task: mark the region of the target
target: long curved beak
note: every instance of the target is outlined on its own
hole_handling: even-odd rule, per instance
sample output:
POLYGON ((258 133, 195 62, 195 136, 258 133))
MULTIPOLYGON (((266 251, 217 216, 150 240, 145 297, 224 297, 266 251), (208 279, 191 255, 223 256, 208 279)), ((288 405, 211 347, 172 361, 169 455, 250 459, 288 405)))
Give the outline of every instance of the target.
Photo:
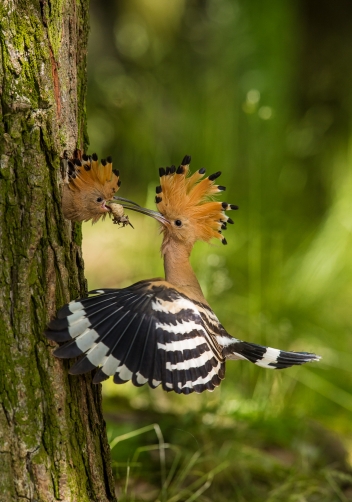
MULTIPOLYGON (((138 207, 142 207, 140 205, 128 199, 123 198, 118 196, 113 196, 114 201, 115 200, 122 201, 124 203, 130 204, 138 207)), ((123 205, 124 207, 124 204, 120 204, 123 205)))
POLYGON ((133 202, 126 199, 119 198, 118 196, 114 196, 113 198, 117 200, 122 201, 121 205, 126 209, 132 210, 151 217, 155 219, 164 225, 167 225, 171 223, 160 213, 156 211, 145 208, 144 208, 133 202))

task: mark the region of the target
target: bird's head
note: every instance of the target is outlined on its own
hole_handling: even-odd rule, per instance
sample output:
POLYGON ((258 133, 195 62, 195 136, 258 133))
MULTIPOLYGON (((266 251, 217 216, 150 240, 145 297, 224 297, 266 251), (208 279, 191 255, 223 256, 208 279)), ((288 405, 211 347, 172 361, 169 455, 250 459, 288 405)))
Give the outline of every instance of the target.
POLYGON ((156 187, 156 199, 157 211, 140 208, 130 208, 153 217, 161 223, 164 236, 162 251, 165 251, 170 243, 176 243, 186 246, 189 251, 197 240, 209 241, 213 238, 219 239, 224 244, 228 243, 221 232, 226 229, 227 223, 234 223, 225 213, 225 211, 239 208, 234 205, 213 200, 215 196, 225 190, 223 186, 215 184, 215 180, 220 176, 221 171, 204 178, 205 169, 203 168, 190 175, 189 170, 191 156, 185 156, 181 164, 178 168, 174 166, 159 169, 160 185, 156 187))
POLYGON ((110 200, 115 199, 124 201, 126 200, 115 196, 121 184, 119 177, 119 171, 112 168, 112 161, 111 157, 103 158, 99 164, 97 155, 93 153, 92 157, 83 154, 82 159, 73 159, 68 161, 68 172, 69 182, 65 187, 63 199, 63 209, 65 217, 70 220, 77 221, 85 221, 92 220, 93 223, 97 222, 102 216, 103 220, 111 211, 107 203, 110 200))

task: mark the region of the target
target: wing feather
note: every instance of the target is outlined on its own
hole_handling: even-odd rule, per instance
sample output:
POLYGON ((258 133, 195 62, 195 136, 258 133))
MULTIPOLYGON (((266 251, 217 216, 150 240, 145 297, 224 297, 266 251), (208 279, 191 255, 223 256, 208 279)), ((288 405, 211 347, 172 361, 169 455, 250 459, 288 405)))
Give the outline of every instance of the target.
POLYGON ((94 377, 94 382, 99 383, 111 376, 118 385, 132 379, 133 385, 140 386, 146 383, 153 388, 161 384, 164 390, 179 393, 201 392, 206 389, 213 390, 223 377, 222 367, 224 359, 213 340, 213 324, 209 332, 205 316, 200 307, 180 292, 160 281, 152 282, 145 281, 123 289, 93 290, 87 298, 72 301, 58 312, 57 318, 50 323, 47 332, 48 338, 60 342, 68 342, 55 350, 55 356, 63 358, 82 356, 70 369, 70 373, 79 374, 99 368, 94 377))

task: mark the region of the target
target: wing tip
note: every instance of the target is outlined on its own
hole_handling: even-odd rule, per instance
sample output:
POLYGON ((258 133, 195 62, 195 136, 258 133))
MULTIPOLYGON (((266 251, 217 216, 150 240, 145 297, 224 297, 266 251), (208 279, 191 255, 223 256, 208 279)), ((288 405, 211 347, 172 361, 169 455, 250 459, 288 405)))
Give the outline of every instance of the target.
POLYGON ((44 336, 45 334, 46 338, 52 341, 59 343, 67 342, 72 340, 72 338, 68 331, 69 330, 61 331, 51 330, 49 327, 48 329, 44 331, 44 336))
POLYGON ((83 352, 79 349, 76 343, 72 344, 66 344, 55 349, 53 353, 55 357, 62 359, 67 359, 76 357, 81 356, 83 352))
POLYGON ((81 359, 71 366, 71 367, 68 372, 69 374, 73 375, 77 375, 87 373, 95 369, 96 367, 88 358, 87 356, 81 359))

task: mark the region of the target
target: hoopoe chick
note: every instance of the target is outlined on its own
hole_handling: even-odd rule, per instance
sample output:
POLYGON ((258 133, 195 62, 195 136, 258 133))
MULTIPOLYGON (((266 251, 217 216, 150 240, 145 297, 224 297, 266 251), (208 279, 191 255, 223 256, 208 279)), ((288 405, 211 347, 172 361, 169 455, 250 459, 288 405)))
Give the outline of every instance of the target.
POLYGON ((78 222, 92 220, 92 223, 96 223, 100 218, 105 219, 107 214, 114 216, 113 222, 124 225, 130 224, 127 216, 124 214, 123 207, 119 204, 114 203, 110 206, 109 202, 113 199, 121 184, 119 177, 119 170, 113 169, 111 156, 101 160, 99 165, 97 154, 93 154, 91 157, 84 154, 81 159, 73 159, 68 161, 68 182, 64 186, 62 204, 64 216, 69 220, 78 222))
POLYGON ((210 241, 213 237, 227 243, 221 233, 227 223, 234 223, 224 212, 238 208, 234 205, 214 201, 213 197, 225 189, 213 182, 219 177, 220 171, 204 179, 205 170, 201 169, 188 177, 190 157, 186 155, 180 167, 160 168, 160 184, 156 190, 157 211, 136 207, 132 209, 153 217, 160 222, 163 234, 162 251, 166 278, 145 280, 123 289, 106 289, 90 291, 88 298, 80 299, 71 302, 60 310, 46 332, 49 339, 66 343, 54 351, 56 356, 62 358, 82 357, 70 369, 70 374, 79 374, 98 368, 93 381, 97 384, 112 375, 115 383, 120 384, 130 380, 137 386, 147 384, 153 388, 161 384, 164 390, 184 394, 214 390, 225 376, 225 361, 229 359, 249 361, 264 368, 281 369, 321 359, 314 354, 305 352, 288 352, 243 341, 233 337, 227 332, 209 306, 189 262, 189 256, 196 240, 210 241))

